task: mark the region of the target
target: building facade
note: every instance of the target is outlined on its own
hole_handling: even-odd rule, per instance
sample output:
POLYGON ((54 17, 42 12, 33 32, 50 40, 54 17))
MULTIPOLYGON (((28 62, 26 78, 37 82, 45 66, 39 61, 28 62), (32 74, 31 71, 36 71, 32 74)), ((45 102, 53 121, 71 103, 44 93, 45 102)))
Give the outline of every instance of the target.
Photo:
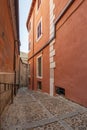
MULTIPOLYGON (((18 90, 14 88, 17 88, 12 86, 16 84, 19 84, 19 69, 20 53, 19 36, 19 4, 18 0, 1 0, 0 3, 0 116, 7 104, 13 100, 13 95, 15 94, 16 96, 16 90, 18 90), (14 89, 12 93, 12 91, 13 87, 14 89)), ((1 123, 1 119, 0 122, 1 123)), ((0 125, 1 127, 1 124, 0 125)))
POLYGON ((28 73, 29 72, 28 67, 28 54, 24 52, 20 52, 20 87, 28 87, 29 82, 28 77, 29 76, 28 73))
POLYGON ((87 36, 86 38, 87 30, 87 17, 85 13, 87 9, 86 10, 87 1, 83 0, 49 0, 47 3, 47 0, 32 0, 32 2, 27 22, 27 26, 29 33, 29 53, 28 57, 29 67, 29 87, 34 90, 40 90, 48 93, 52 96, 57 94, 61 94, 65 95, 65 97, 69 99, 85 106, 87 106, 87 95, 86 97, 87 89, 87 79, 86 81, 87 73, 87 50, 86 52, 87 44, 87 36))
POLYGON ((15 83, 13 82, 18 83, 19 67, 19 62, 20 56, 19 58, 20 53, 19 38, 19 13, 18 9, 19 3, 18 5, 18 0, 1 0, 0 5, 0 82, 15 83))

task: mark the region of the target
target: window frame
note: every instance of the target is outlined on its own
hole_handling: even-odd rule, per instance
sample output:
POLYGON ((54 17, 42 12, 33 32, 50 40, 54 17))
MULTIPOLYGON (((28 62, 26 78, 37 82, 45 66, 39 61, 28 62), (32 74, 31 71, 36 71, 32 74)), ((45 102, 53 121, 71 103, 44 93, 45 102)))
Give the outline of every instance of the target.
POLYGON ((39 4, 39 0, 37 0, 37 11, 38 11, 41 5, 42 0, 40 0, 40 2, 39 4))
POLYGON ((42 17, 41 17, 36 27, 36 40, 37 42, 41 39, 42 35, 42 17), (38 36, 38 28, 40 24, 41 22, 41 33, 39 37, 38 36))
POLYGON ((42 79, 43 75, 43 59, 42 54, 38 56, 36 62, 36 77, 42 79), (39 64, 38 61, 39 58, 41 58, 41 76, 39 75, 38 64, 39 64))

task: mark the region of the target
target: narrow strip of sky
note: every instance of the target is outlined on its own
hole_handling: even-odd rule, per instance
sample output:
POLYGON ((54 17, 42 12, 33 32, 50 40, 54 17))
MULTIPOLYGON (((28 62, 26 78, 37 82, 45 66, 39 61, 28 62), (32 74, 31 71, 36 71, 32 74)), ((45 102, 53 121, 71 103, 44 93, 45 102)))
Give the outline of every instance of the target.
POLYGON ((26 26, 26 23, 28 15, 30 9, 31 1, 33 0, 19 0, 19 26, 20 30, 19 28, 20 34, 20 39, 21 45, 20 50, 23 52, 28 52, 28 34, 26 26))

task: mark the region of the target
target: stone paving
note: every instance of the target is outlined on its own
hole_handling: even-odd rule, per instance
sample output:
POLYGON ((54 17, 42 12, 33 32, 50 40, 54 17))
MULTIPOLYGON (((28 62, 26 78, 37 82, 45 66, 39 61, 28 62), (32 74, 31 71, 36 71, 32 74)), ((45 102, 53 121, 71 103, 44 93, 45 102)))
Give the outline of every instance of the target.
POLYGON ((61 96, 52 97, 45 93, 31 91, 26 88, 21 88, 18 92, 18 93, 14 100, 14 103, 7 107, 3 113, 1 117, 1 126, 0 130, 87 130, 87 108, 81 106, 68 100, 61 96))

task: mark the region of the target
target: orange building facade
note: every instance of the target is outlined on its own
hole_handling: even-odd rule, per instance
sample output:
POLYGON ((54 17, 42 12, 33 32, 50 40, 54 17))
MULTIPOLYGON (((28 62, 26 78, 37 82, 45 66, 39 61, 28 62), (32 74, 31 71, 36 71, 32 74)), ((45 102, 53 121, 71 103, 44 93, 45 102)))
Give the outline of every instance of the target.
POLYGON ((12 83, 19 84, 19 70, 20 52, 19 35, 19 1, 17 0, 1 0, 0 3, 0 83, 12 83))
POLYGON ((33 90, 41 90, 42 92, 46 92, 50 94, 52 96, 57 94, 61 94, 65 95, 65 97, 71 100, 83 105, 87 107, 87 79, 86 81, 87 73, 87 38, 86 33, 87 35, 87 17, 85 13, 87 11, 86 7, 87 5, 87 1, 83 0, 49 0, 47 3, 47 0, 33 0, 31 6, 27 22, 27 26, 29 33, 29 54, 28 58, 29 64, 29 88, 33 90))

